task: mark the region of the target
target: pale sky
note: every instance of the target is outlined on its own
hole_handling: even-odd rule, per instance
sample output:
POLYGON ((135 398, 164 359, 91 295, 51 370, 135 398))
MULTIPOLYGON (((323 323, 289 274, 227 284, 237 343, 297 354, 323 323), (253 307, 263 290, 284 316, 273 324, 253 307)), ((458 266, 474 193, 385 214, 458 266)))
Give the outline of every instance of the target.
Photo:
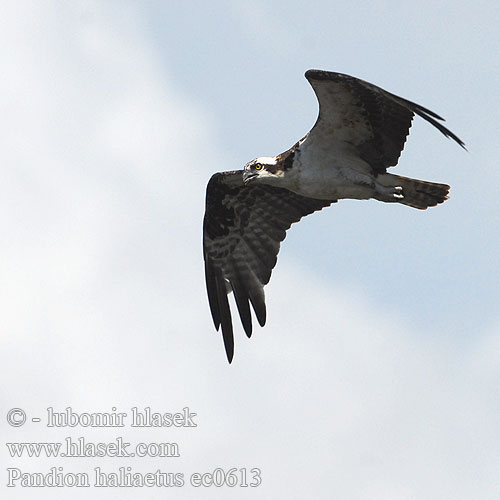
POLYGON ((131 442, 177 442, 180 458, 12 458, 2 444, 2 498, 178 498, 436 500, 498 499, 500 492, 500 324, 499 291, 500 217, 498 156, 500 19, 496 2, 314 2, 172 2, 58 2, 4 1, 0 8, 0 51, 3 69, 0 84, 2 165, 0 185, 1 257, 1 428, 4 442, 58 442, 83 436, 91 442, 112 442, 119 436, 131 442), (213 172, 240 168, 254 157, 282 153, 311 128, 317 115, 316 98, 303 75, 309 67, 344 72, 367 80, 436 111, 466 144, 468 153, 417 118, 395 174, 451 184, 451 198, 443 205, 424 212, 373 201, 343 201, 291 227, 266 292, 269 322, 248 341, 235 316, 235 359, 229 367, 220 335, 214 331, 205 293, 201 241, 205 186, 213 172), (6 488, 8 468, 47 473, 52 466, 91 475, 96 466, 113 473, 123 466, 142 473, 159 470, 184 474, 186 485, 176 488, 6 488), (129 412, 135 406, 161 412, 195 411, 197 428, 46 428, 46 408, 64 411, 69 405, 77 412, 129 412), (260 468, 263 482, 259 487, 192 487, 190 475, 219 468, 260 468), (43 421, 11 428, 4 417, 13 407, 43 421))

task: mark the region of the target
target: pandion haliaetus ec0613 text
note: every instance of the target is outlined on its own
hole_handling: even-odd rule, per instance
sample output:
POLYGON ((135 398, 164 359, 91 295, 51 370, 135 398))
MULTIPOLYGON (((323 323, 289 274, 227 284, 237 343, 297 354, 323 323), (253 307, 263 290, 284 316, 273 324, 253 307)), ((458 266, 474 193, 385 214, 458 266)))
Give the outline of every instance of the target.
POLYGON ((292 223, 343 198, 358 199, 374 199, 385 202, 396 202, 421 210, 445 202, 450 189, 448 185, 417 180, 387 173, 387 168, 396 165, 408 135, 415 113, 432 124, 442 133, 464 147, 464 143, 437 120, 444 120, 432 111, 362 80, 344 74, 310 69, 305 75, 319 100, 319 116, 311 131, 286 152, 274 157, 260 157, 246 164, 243 170, 215 173, 207 185, 203 235, 206 284, 211 312, 216 329, 221 328, 228 361, 232 361, 234 350, 233 330, 228 294, 233 292, 243 327, 249 338, 252 332, 251 304, 260 325, 266 324, 266 310, 263 286, 269 282, 272 270, 275 266, 280 245, 292 223))

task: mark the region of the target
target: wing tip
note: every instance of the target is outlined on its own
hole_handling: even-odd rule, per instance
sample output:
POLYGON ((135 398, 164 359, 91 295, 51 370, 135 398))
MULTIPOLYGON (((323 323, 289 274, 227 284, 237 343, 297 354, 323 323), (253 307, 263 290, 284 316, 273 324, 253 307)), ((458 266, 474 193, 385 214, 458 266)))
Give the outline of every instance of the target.
POLYGON ((442 117, 436 113, 420 105, 410 101, 403 99, 408 105, 408 109, 430 123, 440 131, 443 135, 449 139, 453 140, 455 142, 466 151, 468 151, 463 140, 461 139, 454 133, 442 124, 437 121, 438 120, 445 122, 446 120, 442 117))
POLYGON ((448 138, 453 140, 463 149, 467 152, 469 152, 466 146, 465 145, 464 141, 463 141, 458 137, 454 135, 455 136, 448 137, 448 138))
POLYGON ((222 323, 222 333, 223 341, 227 358, 229 363, 231 364, 234 354, 234 338, 232 324, 230 317, 229 319, 229 323, 222 323))
POLYGON ((226 355, 228 362, 228 364, 231 364, 234 356, 234 349, 228 350, 226 346, 226 355))
POLYGON ((258 315, 256 312, 256 314, 258 322, 261 327, 264 327, 266 322, 267 317, 267 313, 266 308, 264 303, 264 307, 263 310, 259 311, 258 315))

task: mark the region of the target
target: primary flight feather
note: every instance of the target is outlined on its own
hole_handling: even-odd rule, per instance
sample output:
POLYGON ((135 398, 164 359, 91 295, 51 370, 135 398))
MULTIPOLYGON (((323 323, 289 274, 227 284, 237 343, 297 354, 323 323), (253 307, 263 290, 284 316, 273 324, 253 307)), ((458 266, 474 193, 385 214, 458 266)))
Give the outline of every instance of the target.
POLYGON ((390 93, 372 84, 345 74, 310 69, 305 75, 319 100, 319 116, 311 131, 287 151, 275 157, 260 157, 246 164, 243 170, 214 173, 207 186, 203 234, 203 245, 207 293, 215 329, 221 328, 227 358, 231 363, 234 352, 233 328, 228 293, 233 292, 243 327, 248 337, 252 334, 251 306, 260 325, 264 326, 266 319, 264 288, 276 263, 280 245, 292 223, 343 198, 360 199, 372 198, 385 202, 398 202, 421 210, 445 202, 450 189, 448 185, 417 180, 387 173, 387 168, 396 165, 407 138, 413 117, 417 114, 433 125, 442 133, 464 147, 464 142, 439 122, 443 118, 424 107, 390 93))

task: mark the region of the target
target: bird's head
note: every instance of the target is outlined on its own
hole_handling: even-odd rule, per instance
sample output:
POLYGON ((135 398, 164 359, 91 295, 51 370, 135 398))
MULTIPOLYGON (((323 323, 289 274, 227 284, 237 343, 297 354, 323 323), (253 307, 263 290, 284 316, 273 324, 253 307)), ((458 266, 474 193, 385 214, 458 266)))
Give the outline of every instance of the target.
POLYGON ((269 184, 272 184, 283 176, 283 171, 276 157, 260 157, 247 163, 244 168, 243 176, 243 180, 245 184, 256 182, 261 182, 269 184))

